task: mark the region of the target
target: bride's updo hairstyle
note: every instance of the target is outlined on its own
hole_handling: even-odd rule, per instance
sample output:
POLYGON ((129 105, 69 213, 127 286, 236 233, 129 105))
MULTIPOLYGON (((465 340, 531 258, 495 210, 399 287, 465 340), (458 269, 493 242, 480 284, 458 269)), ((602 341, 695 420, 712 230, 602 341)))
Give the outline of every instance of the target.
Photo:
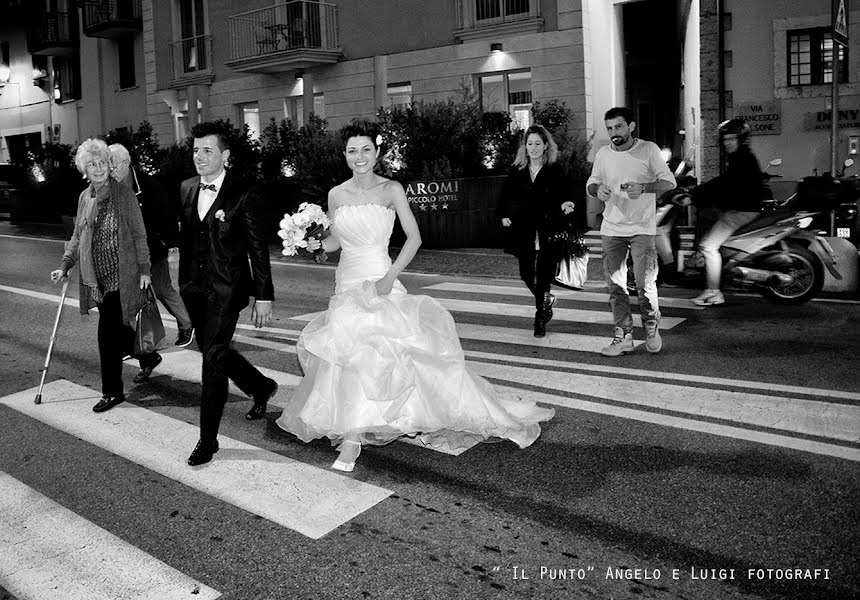
POLYGON ((381 146, 382 138, 380 129, 378 123, 364 119, 353 119, 350 123, 344 126, 341 130, 341 136, 344 147, 350 138, 363 136, 369 138, 377 150, 381 146))

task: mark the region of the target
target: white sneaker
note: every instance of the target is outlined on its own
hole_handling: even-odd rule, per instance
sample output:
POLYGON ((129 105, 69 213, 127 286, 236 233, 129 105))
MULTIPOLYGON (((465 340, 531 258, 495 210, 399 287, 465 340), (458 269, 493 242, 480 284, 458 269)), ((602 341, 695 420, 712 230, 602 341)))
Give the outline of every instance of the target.
POLYGON ((662 341, 657 322, 646 322, 644 326, 646 334, 646 338, 645 347, 648 352, 653 353, 659 353, 662 348, 662 341))
POLYGON ((614 357, 624 354, 634 352, 634 347, 632 333, 627 333, 625 334, 621 328, 615 328, 615 336, 611 343, 599 351, 603 356, 614 357))
POLYGON ((721 291, 717 289, 707 289, 698 296, 692 300, 694 304, 701 306, 719 305, 724 303, 725 301, 724 297, 721 291))

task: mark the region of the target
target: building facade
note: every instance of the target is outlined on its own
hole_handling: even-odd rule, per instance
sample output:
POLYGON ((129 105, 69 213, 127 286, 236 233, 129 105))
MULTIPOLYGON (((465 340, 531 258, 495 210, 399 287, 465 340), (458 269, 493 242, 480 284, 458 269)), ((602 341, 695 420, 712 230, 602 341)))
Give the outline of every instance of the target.
POLYGON ((39 134, 42 140, 74 144, 92 135, 149 121, 163 146, 184 138, 191 122, 224 117, 258 131, 271 119, 289 118, 301 126, 312 111, 336 128, 356 116, 372 117, 380 106, 477 94, 485 111, 509 112, 520 125, 528 124, 530 107, 535 101, 562 100, 575 114, 572 130, 586 137, 603 132, 602 111, 625 100, 624 56, 619 7, 628 0, 442 0, 430 3, 417 0, 375 0, 371 2, 296 0, 291 1, 249 0, 240 4, 230 0, 2 0, 3 6, 20 17, 0 25, 0 38, 8 45, 11 76, 0 101, 0 162, 8 161, 17 144, 16 135, 39 134), (36 62, 45 67, 38 85, 30 85, 36 62))
MULTIPOLYGON (((772 171, 781 175, 783 179, 770 182, 778 197, 785 197, 798 180, 816 171, 820 174, 831 170, 831 139, 833 79, 832 1, 828 0, 691 0, 685 5, 683 64, 683 121, 685 153, 695 158, 700 178, 708 179, 720 171, 720 156, 715 134, 716 126, 724 119, 741 116, 750 123, 753 131, 752 146, 762 164, 774 158, 782 158, 782 165, 772 171)), ((849 0, 842 0, 843 18, 849 33, 849 46, 840 50, 838 68, 838 134, 836 146, 837 166, 850 157, 858 161, 858 138, 860 132, 860 12, 849 0)), ((856 166, 846 171, 847 175, 860 172, 856 166)))
MULTIPOLYGON (((831 0, 437 0, 314 1, 233 0, 0 0, 4 18, 0 24, 0 163, 34 144, 51 141, 74 145, 87 137, 150 121, 161 145, 169 145, 186 136, 190 123, 219 117, 246 124, 256 133, 272 119, 289 118, 300 126, 312 111, 337 128, 356 116, 372 117, 380 106, 477 94, 485 111, 508 112, 519 124, 527 125, 531 103, 560 99, 574 111, 572 129, 597 146, 607 142, 601 115, 609 107, 626 103, 633 108, 642 134, 688 159, 702 180, 719 173, 722 163, 714 132, 719 122, 734 115, 748 117, 755 126, 753 146, 762 161, 781 157, 784 182, 830 169, 830 117, 832 82, 831 0), (653 33, 638 21, 669 6, 672 34, 653 33), (646 55, 651 44, 668 57, 661 67, 646 55)), ((860 116, 859 49, 860 11, 844 0, 850 41, 840 65, 838 163, 856 152, 860 116)))

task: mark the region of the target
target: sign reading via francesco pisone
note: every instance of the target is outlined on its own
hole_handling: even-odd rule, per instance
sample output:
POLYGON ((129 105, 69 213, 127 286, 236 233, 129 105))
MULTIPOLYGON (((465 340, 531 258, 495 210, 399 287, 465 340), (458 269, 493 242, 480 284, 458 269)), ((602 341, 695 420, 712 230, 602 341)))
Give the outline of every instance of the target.
POLYGON ((769 102, 757 102, 745 103, 737 105, 734 110, 735 117, 744 119, 749 125, 753 135, 777 135, 781 134, 781 107, 779 101, 771 101, 769 102))
POLYGON ((432 180, 434 181, 408 182, 405 190, 408 202, 413 206, 413 210, 422 212, 445 211, 459 208, 460 196, 459 180, 432 180))

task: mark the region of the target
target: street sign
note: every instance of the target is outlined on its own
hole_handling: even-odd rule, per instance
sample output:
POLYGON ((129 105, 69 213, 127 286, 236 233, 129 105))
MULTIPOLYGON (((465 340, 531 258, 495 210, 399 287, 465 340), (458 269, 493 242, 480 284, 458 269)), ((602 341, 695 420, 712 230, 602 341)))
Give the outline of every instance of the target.
POLYGON ((833 15, 832 24, 832 36, 835 43, 847 48, 849 44, 848 17, 848 6, 849 0, 832 0, 833 15))
POLYGON ((781 103, 777 100, 769 102, 751 102, 738 104, 734 108, 734 117, 742 119, 747 122, 751 129, 752 135, 777 135, 781 134, 781 103))

